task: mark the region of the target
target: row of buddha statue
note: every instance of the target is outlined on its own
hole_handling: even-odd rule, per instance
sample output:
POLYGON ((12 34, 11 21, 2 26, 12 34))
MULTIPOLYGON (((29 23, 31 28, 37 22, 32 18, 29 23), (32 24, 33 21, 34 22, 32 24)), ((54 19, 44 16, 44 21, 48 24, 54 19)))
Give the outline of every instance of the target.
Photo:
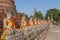
MULTIPOLYGON (((20 23, 19 29, 22 30, 23 30, 24 27, 29 27, 27 28, 37 25, 43 25, 43 24, 47 25, 49 23, 45 20, 42 20, 34 18, 31 17, 29 20, 25 18, 27 17, 23 16, 22 15, 21 25, 20 23)), ((4 28, 3 29, 4 31, 1 37, 1 39, 3 39, 6 33, 6 30, 9 29, 12 31, 14 28, 15 30, 15 25, 16 25, 13 19, 11 18, 12 16, 11 12, 9 11, 7 15, 7 18, 4 19, 4 28)))
POLYGON ((24 15, 22 18, 21 24, 20 27, 21 30, 23 27, 30 27, 36 25, 44 25, 42 24, 48 25, 48 21, 46 20, 42 20, 34 18, 31 17, 28 21, 24 15))

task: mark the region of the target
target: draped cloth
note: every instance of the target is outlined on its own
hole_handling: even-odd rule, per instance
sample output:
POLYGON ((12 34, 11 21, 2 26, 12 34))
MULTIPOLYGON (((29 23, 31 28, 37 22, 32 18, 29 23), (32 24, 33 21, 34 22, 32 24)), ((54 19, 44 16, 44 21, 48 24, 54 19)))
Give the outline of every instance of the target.
MULTIPOLYGON (((6 23, 9 28, 14 29, 15 28, 15 24, 12 18, 8 19, 6 23)), ((2 39, 4 39, 6 32, 7 28, 5 27, 2 29, 4 30, 2 35, 1 38, 2 39)))

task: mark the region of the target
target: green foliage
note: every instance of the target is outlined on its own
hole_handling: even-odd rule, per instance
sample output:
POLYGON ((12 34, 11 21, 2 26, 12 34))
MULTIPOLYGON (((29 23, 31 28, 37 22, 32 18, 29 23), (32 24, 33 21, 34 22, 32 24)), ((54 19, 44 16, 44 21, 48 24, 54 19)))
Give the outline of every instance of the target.
POLYGON ((59 22, 60 20, 60 11, 58 15, 59 17, 59 22))
POLYGON ((24 13, 19 13, 20 15, 20 17, 25 16, 27 18, 25 19, 29 19, 28 15, 24 13))
POLYGON ((45 17, 45 19, 48 19, 48 16, 51 20, 51 15, 52 13, 52 17, 54 21, 58 22, 59 21, 60 11, 57 9, 49 9, 46 14, 45 17))
POLYGON ((36 18, 39 19, 43 19, 44 18, 42 13, 39 11, 40 12, 37 11, 35 15, 36 18))
POLYGON ((26 14, 23 15, 27 18, 25 19, 29 19, 28 15, 26 14))

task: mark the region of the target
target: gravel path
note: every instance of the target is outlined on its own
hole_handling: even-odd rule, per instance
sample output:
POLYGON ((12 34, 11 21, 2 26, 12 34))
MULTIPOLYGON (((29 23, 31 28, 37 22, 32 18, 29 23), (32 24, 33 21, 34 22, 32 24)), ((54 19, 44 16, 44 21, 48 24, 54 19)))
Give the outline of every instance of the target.
POLYGON ((45 40, 60 40, 60 27, 55 25, 53 25, 50 29, 47 34, 47 36, 45 40))

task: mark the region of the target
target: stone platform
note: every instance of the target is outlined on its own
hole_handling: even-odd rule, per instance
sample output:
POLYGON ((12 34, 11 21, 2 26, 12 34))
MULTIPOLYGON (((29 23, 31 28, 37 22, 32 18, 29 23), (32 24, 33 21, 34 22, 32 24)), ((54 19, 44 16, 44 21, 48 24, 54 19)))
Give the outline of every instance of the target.
POLYGON ((46 36, 47 32, 49 28, 47 25, 36 25, 34 26, 30 27, 32 28, 23 28, 25 29, 21 31, 17 30, 19 31, 15 30, 16 33, 14 35, 8 36, 9 35, 5 36, 5 40, 44 40, 46 36))
POLYGON ((47 34, 47 36, 45 40, 60 40, 60 26, 54 25, 52 25, 49 30, 47 34))

